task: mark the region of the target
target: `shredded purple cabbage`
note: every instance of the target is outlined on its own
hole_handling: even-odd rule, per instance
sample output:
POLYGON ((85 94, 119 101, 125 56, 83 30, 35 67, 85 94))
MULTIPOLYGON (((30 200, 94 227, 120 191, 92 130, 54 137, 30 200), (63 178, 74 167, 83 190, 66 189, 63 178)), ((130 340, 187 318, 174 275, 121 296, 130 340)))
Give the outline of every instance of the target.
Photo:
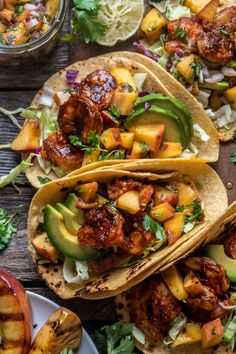
POLYGON ((156 62, 161 57, 154 53, 153 53, 149 50, 144 47, 140 42, 141 41, 137 41, 133 42, 133 45, 137 51, 151 59, 155 60, 156 62))
POLYGON ((46 7, 44 5, 40 4, 38 6, 38 10, 44 13, 46 12, 46 7))
POLYGON ((79 72, 78 70, 67 70, 66 75, 66 83, 71 86, 71 85, 75 84, 75 81, 79 72))
POLYGON ((35 154, 39 155, 41 152, 42 147, 40 147, 35 150, 35 154))

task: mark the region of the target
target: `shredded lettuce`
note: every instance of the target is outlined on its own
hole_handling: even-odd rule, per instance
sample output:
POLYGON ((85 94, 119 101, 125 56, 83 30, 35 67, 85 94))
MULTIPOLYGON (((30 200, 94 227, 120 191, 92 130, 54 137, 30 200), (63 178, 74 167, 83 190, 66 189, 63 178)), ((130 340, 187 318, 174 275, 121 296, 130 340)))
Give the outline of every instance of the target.
POLYGON ((17 182, 16 181, 17 177, 23 172, 24 173, 31 165, 32 167, 32 159, 37 155, 33 153, 31 153, 27 159, 22 161, 19 165, 14 168, 6 175, 0 176, 0 188, 2 188, 11 183, 17 182))
POLYGON ((138 91, 142 91, 143 89, 143 85, 146 79, 147 75, 147 73, 137 73, 133 75, 134 80, 138 89, 138 91))
POLYGON ((193 125, 194 133, 194 135, 201 139, 202 141, 207 142, 209 140, 209 136, 207 135, 205 131, 200 125, 196 123, 196 124, 193 125))
POLYGON ((169 59, 170 55, 165 49, 164 46, 163 40, 161 39, 150 47, 149 50, 154 53, 159 55, 161 57, 158 60, 158 62, 162 67, 166 68, 166 65, 169 59))
POLYGON ((172 20, 176 20, 181 18, 182 17, 187 17, 191 18, 192 17, 191 10, 187 7, 183 5, 181 5, 174 7, 173 4, 169 4, 168 6, 167 4, 166 17, 167 19, 171 21, 172 20))
POLYGON ((63 275, 65 280, 69 283, 83 284, 84 281, 89 280, 88 263, 84 261, 83 262, 70 260, 72 259, 65 258, 63 266, 63 275))
POLYGON ((22 127, 18 122, 16 117, 15 116, 15 115, 20 114, 26 110, 24 108, 20 108, 13 111, 8 111, 10 110, 5 109, 2 107, 0 107, 0 113, 1 113, 8 117, 17 128, 22 129, 22 127))
POLYGON ((174 341, 182 330, 185 328, 187 321, 187 317, 182 313, 172 321, 172 325, 168 333, 168 335, 164 340, 164 344, 167 345, 168 345, 174 342, 174 341))

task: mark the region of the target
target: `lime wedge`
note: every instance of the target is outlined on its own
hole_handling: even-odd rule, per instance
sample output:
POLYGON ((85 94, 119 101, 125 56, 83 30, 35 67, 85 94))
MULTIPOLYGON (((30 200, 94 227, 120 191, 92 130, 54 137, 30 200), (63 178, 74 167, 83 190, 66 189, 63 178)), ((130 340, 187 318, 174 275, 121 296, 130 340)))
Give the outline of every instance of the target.
POLYGON ((144 0, 101 0, 98 15, 98 20, 105 22, 108 28, 103 37, 97 39, 96 42, 101 45, 108 46, 114 46, 117 42, 124 41, 130 37, 135 34, 138 29, 144 14, 144 0))

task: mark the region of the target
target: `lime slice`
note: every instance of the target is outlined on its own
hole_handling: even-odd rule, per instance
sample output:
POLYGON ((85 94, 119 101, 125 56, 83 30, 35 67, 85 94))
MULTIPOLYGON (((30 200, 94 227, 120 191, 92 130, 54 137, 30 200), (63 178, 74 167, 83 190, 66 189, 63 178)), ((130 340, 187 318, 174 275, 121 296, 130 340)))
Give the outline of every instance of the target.
POLYGON ((100 0, 100 8, 98 14, 98 20, 105 22, 108 28, 103 37, 97 39, 96 42, 102 45, 107 46, 111 46, 115 45, 118 41, 123 41, 135 34, 138 29, 144 14, 144 0, 100 0))

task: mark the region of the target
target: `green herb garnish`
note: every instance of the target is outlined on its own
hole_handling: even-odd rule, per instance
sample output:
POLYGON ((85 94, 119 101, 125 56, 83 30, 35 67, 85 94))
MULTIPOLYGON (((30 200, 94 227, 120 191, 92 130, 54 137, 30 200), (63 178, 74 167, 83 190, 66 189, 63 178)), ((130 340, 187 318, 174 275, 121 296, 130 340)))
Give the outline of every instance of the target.
POLYGON ((150 148, 149 147, 145 142, 141 141, 140 144, 142 147, 144 149, 148 151, 150 151, 150 148))
POLYGON ((74 354, 74 351, 71 349, 65 348, 59 353, 62 354, 74 354))
POLYGON ((51 182, 49 181, 53 181, 51 179, 47 177, 37 176, 38 181, 42 184, 45 184, 51 182))
POLYGON ((150 231, 156 238, 156 239, 160 240, 164 240, 166 236, 164 229, 158 222, 153 219, 148 215, 145 215, 143 219, 143 227, 145 230, 146 231, 150 231))
POLYGON ((115 104, 112 104, 112 105, 108 110, 109 113, 117 120, 121 119, 120 118, 120 114, 115 104))
POLYGON ((230 155, 230 158, 231 162, 236 163, 236 150, 233 150, 230 155))
POLYGON ((186 208, 189 208, 193 210, 191 211, 192 215, 191 216, 185 215, 185 219, 186 223, 191 223, 195 222, 200 221, 204 218, 204 212, 201 206, 201 203, 199 199, 197 198, 186 208))
POLYGON ((106 24, 104 22, 97 19, 98 12, 100 4, 99 0, 73 0, 72 18, 71 23, 72 29, 72 33, 61 37, 63 41, 64 40, 69 41, 74 40, 77 34, 87 43, 94 42, 98 38, 103 36, 107 28, 106 24))
MULTIPOLYGON (((17 225, 14 223, 12 223, 13 218, 18 214, 18 211, 16 210, 13 214, 9 214, 5 209, 1 208, 0 209, 0 251, 1 251, 10 243, 13 233, 15 233, 17 230, 17 225)), ((19 206, 17 209, 19 208, 23 206, 19 206)))
POLYGON ((99 157, 98 160, 111 160, 120 159, 124 159, 124 152, 119 150, 114 150, 110 152, 108 151, 102 151, 102 152, 99 157))
POLYGON ((174 33, 183 43, 187 43, 187 41, 186 32, 184 28, 178 27, 177 27, 174 33))
POLYGON ((70 144, 76 147, 80 147, 79 148, 87 153, 91 154, 94 149, 100 149, 100 136, 94 131, 90 131, 87 138, 89 145, 85 145, 78 136, 74 135, 69 135, 69 138, 70 144))

